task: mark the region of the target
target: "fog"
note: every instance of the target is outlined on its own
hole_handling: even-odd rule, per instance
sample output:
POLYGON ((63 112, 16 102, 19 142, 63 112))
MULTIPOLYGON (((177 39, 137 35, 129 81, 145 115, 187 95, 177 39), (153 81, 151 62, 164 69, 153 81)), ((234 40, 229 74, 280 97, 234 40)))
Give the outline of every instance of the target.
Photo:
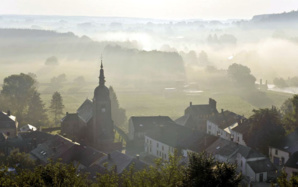
POLYGON ((43 83, 49 83, 52 78, 61 74, 65 74, 69 83, 79 76, 83 76, 86 82, 96 84, 100 60, 100 56, 103 55, 103 60, 109 83, 136 87, 145 83, 149 86, 158 82, 160 87, 174 87, 176 82, 182 81, 186 83, 199 81, 203 82, 209 79, 220 79, 231 64, 235 63, 246 65, 257 80, 262 79, 272 84, 274 78, 280 77, 285 78, 296 76, 298 53, 298 36, 297 27, 294 23, 298 18, 295 17, 297 12, 287 13, 294 18, 284 20, 285 14, 278 14, 268 18, 264 16, 257 16, 247 20, 169 20, 126 18, 76 17, 54 16, 1 16, 0 22, 1 58, 1 79, 11 74, 19 72, 31 72, 37 75, 39 81, 43 83), (52 65, 45 62, 51 57, 57 58, 58 63, 52 65), (205 70, 211 67, 218 69, 217 73, 205 70))

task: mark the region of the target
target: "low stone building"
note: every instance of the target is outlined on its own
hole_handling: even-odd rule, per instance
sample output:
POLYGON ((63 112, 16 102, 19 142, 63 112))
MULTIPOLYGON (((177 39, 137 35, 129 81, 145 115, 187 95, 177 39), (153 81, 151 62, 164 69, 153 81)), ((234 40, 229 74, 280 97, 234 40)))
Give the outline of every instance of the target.
POLYGON ((11 115, 9 111, 6 113, 1 111, 0 114, 0 133, 4 133, 8 138, 12 138, 16 137, 18 133, 17 129, 18 127, 18 123, 15 116, 11 115))

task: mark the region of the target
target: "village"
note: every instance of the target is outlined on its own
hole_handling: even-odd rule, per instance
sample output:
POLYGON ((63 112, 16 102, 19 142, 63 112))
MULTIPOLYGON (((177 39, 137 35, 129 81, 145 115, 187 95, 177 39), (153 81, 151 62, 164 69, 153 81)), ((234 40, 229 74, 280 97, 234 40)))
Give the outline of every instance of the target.
MULTIPOLYGON (((266 146, 267 153, 255 147, 249 147, 246 136, 251 133, 252 121, 231 111, 217 108, 217 101, 211 98, 203 104, 190 102, 184 111, 184 115, 175 120, 161 114, 157 116, 130 116, 128 123, 128 134, 113 124, 109 91, 105 84, 104 68, 101 63, 99 85, 95 88, 93 100, 86 99, 80 107, 73 113, 66 113, 60 122, 61 126, 53 129, 40 129, 28 124, 19 128, 17 118, 9 111, 0 113, 0 143, 1 153, 8 155, 15 149, 29 154, 30 158, 41 164, 46 164, 53 160, 59 160, 63 163, 74 163, 77 167, 77 172, 88 172, 91 180, 95 178, 97 173, 106 173, 105 167, 108 163, 108 168, 115 168, 116 173, 120 175, 134 164, 135 170, 141 170, 155 163, 156 158, 161 158, 165 163, 169 161, 170 157, 177 153, 180 159, 179 164, 188 165, 188 157, 190 153, 200 153, 204 152, 214 157, 216 161, 235 164, 237 172, 243 175, 242 184, 267 185, 273 184, 284 169, 288 180, 298 172, 298 129, 282 138, 277 144, 266 146), (59 130, 58 134, 54 135, 49 133, 50 130, 59 130)), ((275 111, 274 106, 271 110, 275 111)))

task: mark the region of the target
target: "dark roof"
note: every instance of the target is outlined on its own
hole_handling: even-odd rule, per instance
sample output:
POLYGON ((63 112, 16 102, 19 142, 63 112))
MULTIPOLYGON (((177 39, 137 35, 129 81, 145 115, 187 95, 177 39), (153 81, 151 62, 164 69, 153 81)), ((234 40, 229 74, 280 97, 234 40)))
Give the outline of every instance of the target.
POLYGON ((242 119, 244 119, 244 117, 234 113, 227 110, 220 113, 216 114, 208 119, 211 122, 219 126, 219 128, 224 129, 238 122, 242 119))
POLYGON ((175 147, 181 146, 181 141, 192 135, 195 135, 196 132, 186 127, 184 127, 175 123, 176 122, 168 122, 161 125, 155 127, 153 131, 149 132, 146 136, 170 146, 175 147))
POLYGON ((72 162, 75 149, 74 148, 75 145, 79 145, 70 140, 63 137, 59 135, 55 135, 54 137, 47 141, 43 143, 38 145, 35 149, 31 151, 31 155, 45 163, 47 163, 49 158, 55 160, 61 158, 63 163, 67 163, 72 162))
POLYGON ((16 117, 12 115, 9 115, 8 117, 7 113, 0 111, 0 128, 16 128, 16 117))
POLYGON ((87 99, 86 99, 82 105, 78 108, 77 112, 79 117, 86 123, 90 122, 89 121, 93 116, 93 102, 91 100, 87 99))
POLYGON ((298 151, 293 154, 291 156, 285 164, 285 167, 294 168, 298 169, 298 151))
POLYGON ((92 165, 94 163, 101 158, 106 155, 106 154, 88 146, 84 146, 80 145, 81 146, 76 146, 75 151, 76 153, 74 159, 86 167, 88 167, 92 165))
POLYGON ((107 164, 108 169, 110 169, 115 166, 116 166, 116 172, 117 174, 121 174, 125 169, 130 169, 128 168, 132 165, 134 165, 135 172, 143 169, 147 167, 147 164, 140 160, 130 156, 122 153, 118 151, 115 151, 105 156, 100 160, 99 165, 102 166, 105 164, 107 164))
POLYGON ((235 157, 237 153, 240 153, 243 157, 247 159, 250 158, 265 158, 265 155, 262 154, 254 150, 249 147, 244 146, 234 142, 220 138, 218 139, 206 149, 206 152, 214 154, 223 155, 221 156, 235 157))
POLYGON ((187 114, 188 115, 185 115, 175 120, 176 123, 183 126, 190 126, 194 124, 195 122, 191 116, 187 114))
POLYGON ((236 127, 232 129, 233 131, 238 132, 243 134, 248 133, 249 130, 251 126, 251 124, 249 120, 244 119, 240 124, 239 122, 237 127, 236 125, 236 127))
POLYGON ((220 137, 210 135, 205 133, 198 132, 196 133, 195 133, 185 139, 181 141, 181 147, 185 148, 198 153, 205 151, 206 148, 208 147, 220 137))
POLYGON ((168 122, 173 122, 173 121, 170 117, 166 116, 133 116, 129 119, 131 120, 134 127, 135 132, 146 131, 151 129, 157 125, 162 125, 168 122))
POLYGON ((263 159, 254 161, 247 161, 247 163, 255 173, 269 172, 277 170, 277 168, 272 164, 268 158, 263 159))
POLYGON ((77 113, 67 113, 65 117, 63 118, 62 118, 61 122, 69 122, 78 121, 79 119, 79 117, 77 113))
POLYGON ((34 140, 36 144, 40 144, 54 137, 54 135, 44 132, 38 131, 33 131, 29 132, 23 132, 18 134, 18 135, 22 140, 27 141, 32 141, 34 140))
POLYGON ((278 144, 273 146, 274 147, 287 152, 293 153, 297 151, 298 151, 298 128, 296 129, 295 130, 295 131, 291 133, 281 140, 278 144))
POLYGON ((213 107, 208 104, 204 104, 206 105, 193 105, 189 106, 186 110, 190 110, 197 114, 198 115, 209 115, 218 113, 217 109, 213 107))

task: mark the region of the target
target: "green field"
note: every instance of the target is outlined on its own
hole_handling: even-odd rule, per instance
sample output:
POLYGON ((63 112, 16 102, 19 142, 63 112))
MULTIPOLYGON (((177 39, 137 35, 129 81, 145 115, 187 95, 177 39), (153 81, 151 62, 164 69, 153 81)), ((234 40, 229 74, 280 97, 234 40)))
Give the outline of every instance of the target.
MULTIPOLYGON (((250 102, 235 94, 215 91, 209 91, 203 92, 197 95, 187 95, 184 93, 176 93, 165 96, 163 91, 142 91, 140 90, 136 91, 124 89, 115 89, 121 107, 126 108, 126 113, 128 118, 132 116, 161 115, 169 116, 173 119, 176 119, 184 114, 184 110, 189 106, 189 102, 192 102, 194 105, 199 104, 207 104, 210 97, 217 101, 217 108, 219 111, 222 109, 231 111, 244 116, 248 117, 252 114, 252 110, 259 107, 250 103, 250 102)), ((77 108, 81 105, 86 98, 92 99, 93 94, 94 84, 74 92, 69 92, 69 87, 65 86, 61 92, 64 100, 65 112, 75 112, 77 108)), ((279 107, 288 98, 293 96, 290 94, 266 91, 266 98, 271 102, 261 106, 264 107, 270 107, 273 105, 279 107)), ((45 93, 42 86, 38 89, 41 91, 41 95, 47 106, 49 105, 52 93, 45 93)))

